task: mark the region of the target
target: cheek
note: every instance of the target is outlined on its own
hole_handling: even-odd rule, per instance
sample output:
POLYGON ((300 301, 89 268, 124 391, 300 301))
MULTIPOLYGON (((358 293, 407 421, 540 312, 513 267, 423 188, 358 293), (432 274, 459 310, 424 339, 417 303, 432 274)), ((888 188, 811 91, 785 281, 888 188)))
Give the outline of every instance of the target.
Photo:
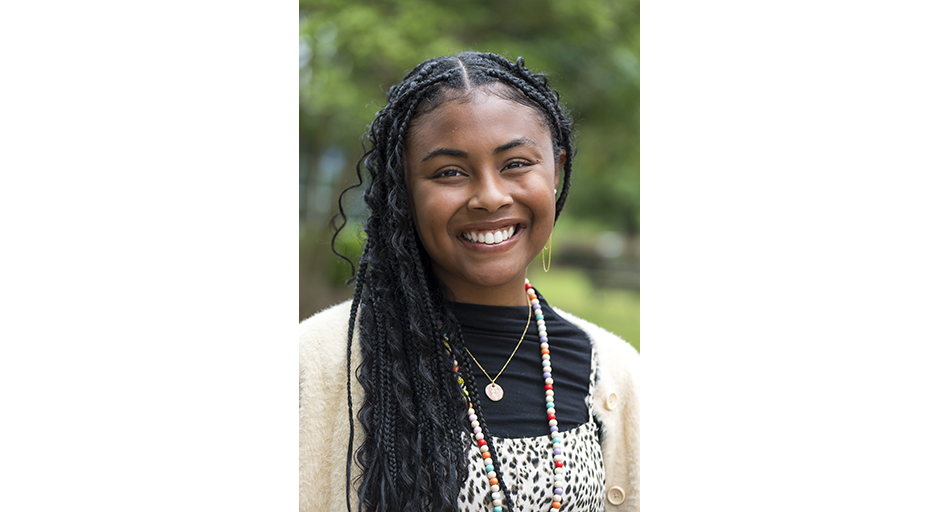
POLYGON ((532 196, 534 201, 541 210, 549 209, 554 213, 555 195, 553 191, 555 189, 553 175, 548 175, 540 177, 538 183, 533 185, 533 194, 538 194, 532 196))
POLYGON ((427 250, 428 244, 433 244, 434 238, 440 236, 440 232, 446 227, 442 218, 439 205, 433 200, 433 196, 419 189, 415 191, 415 195, 418 199, 413 200, 410 207, 412 214, 412 218, 421 242, 427 250))
POLYGON ((423 238, 422 230, 426 222, 421 221, 426 213, 426 204, 421 198, 425 197, 420 188, 410 181, 406 181, 406 188, 408 196, 408 209, 412 223, 418 235, 423 238))

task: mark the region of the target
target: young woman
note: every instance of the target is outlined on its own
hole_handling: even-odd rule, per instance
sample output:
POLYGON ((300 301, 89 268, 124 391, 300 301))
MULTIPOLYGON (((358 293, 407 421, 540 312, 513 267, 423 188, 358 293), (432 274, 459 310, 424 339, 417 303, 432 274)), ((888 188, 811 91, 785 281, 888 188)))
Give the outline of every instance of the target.
POLYGON ((388 104, 377 114, 368 134, 370 144, 357 169, 369 171, 364 198, 371 213, 363 228, 367 236, 358 271, 353 299, 317 314, 300 324, 300 510, 428 511, 562 511, 639 510, 639 454, 636 351, 624 341, 594 325, 551 307, 526 280, 526 268, 546 245, 569 192, 572 157, 571 124, 546 78, 527 70, 521 57, 514 64, 497 55, 471 52, 424 61, 388 91, 388 104))

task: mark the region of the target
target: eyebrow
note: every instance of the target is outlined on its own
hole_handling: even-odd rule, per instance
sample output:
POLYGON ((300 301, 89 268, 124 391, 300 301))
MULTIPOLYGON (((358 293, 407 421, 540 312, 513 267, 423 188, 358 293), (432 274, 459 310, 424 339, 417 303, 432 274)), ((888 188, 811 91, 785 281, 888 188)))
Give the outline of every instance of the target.
POLYGON ((537 149, 538 145, 533 141, 525 137, 521 137, 511 141, 496 148, 493 152, 494 155, 512 148, 519 146, 530 146, 537 149))
POLYGON ((465 152, 457 149, 447 148, 439 148, 430 152, 423 157, 421 161, 423 162, 434 157, 441 156, 449 156, 467 158, 468 154, 465 152))
MULTIPOLYGON (((464 151, 451 148, 438 148, 428 153, 422 158, 421 163, 437 156, 450 156, 463 158, 467 158, 469 155, 464 151)), ((495 155, 515 147, 524 146, 538 147, 534 141, 525 137, 520 137, 522 138, 515 139, 494 149, 493 154, 495 155)))

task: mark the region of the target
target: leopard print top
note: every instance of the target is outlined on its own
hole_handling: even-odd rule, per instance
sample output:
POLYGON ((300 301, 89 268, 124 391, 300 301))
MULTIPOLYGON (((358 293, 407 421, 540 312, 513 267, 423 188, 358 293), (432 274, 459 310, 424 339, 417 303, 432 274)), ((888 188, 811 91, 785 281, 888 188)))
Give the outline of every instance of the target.
MULTIPOLYGON (((551 508, 554 485, 554 465, 551 457, 552 441, 547 434, 539 437, 507 438, 493 437, 489 442, 500 462, 505 486, 517 512, 550 512, 556 510, 551 508)), ((568 431, 559 432, 562 442, 567 478, 560 510, 564 512, 596 512, 604 509, 605 472, 596 424, 591 413, 588 422, 568 431)), ((463 512, 492 511, 492 498, 482 459, 479 450, 470 449, 469 476, 458 499, 458 511, 463 512)), ((596 355, 592 350, 590 384, 587 399, 588 411, 593 411, 593 400, 596 371, 596 355)))

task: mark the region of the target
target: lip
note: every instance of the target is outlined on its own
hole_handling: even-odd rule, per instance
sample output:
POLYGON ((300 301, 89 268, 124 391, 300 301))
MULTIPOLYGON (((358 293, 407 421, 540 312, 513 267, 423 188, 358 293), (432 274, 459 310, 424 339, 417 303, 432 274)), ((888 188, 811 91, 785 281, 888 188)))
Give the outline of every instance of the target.
POLYGON ((503 219, 499 220, 469 224, 462 227, 457 231, 456 238, 470 250, 483 253, 496 252, 507 250, 516 244, 520 237, 521 233, 527 230, 527 226, 523 220, 519 219, 503 219), (510 227, 515 225, 515 231, 511 237, 498 243, 492 244, 486 244, 469 241, 463 238, 462 234, 469 231, 492 231, 510 227))
POLYGON ((523 219, 513 218, 506 218, 497 220, 491 221, 468 224, 460 227, 457 231, 458 237, 463 233, 469 231, 486 231, 495 230, 515 225, 520 225, 519 227, 526 228, 525 223, 523 219))

